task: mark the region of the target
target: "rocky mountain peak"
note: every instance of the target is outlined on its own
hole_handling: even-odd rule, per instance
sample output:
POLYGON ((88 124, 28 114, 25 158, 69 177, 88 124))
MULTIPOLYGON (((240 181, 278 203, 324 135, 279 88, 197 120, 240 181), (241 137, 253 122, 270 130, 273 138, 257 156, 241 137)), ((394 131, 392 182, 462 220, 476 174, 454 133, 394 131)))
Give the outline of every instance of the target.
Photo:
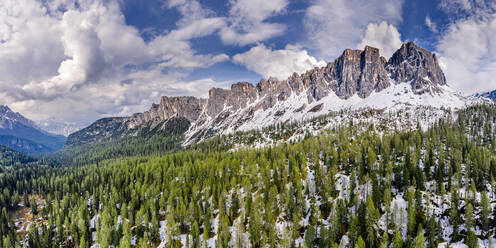
MULTIPOLYGON (((285 80, 279 80, 275 78, 261 79, 256 85, 246 82, 239 82, 232 85, 230 89, 214 88, 209 90, 207 99, 198 98, 189 96, 179 97, 162 97, 160 103, 152 105, 149 111, 136 114, 130 117, 102 122, 118 127, 118 135, 136 135, 144 131, 161 129, 170 120, 181 118, 189 121, 187 136, 188 142, 204 139, 217 133, 230 132, 245 128, 258 120, 265 118, 272 119, 262 124, 266 125, 279 120, 291 120, 295 115, 308 116, 328 110, 330 104, 323 99, 330 99, 339 105, 344 104, 350 97, 357 96, 350 102, 358 102, 380 94, 387 89, 386 97, 392 92, 407 92, 406 84, 399 85, 403 83, 409 83, 411 88, 410 92, 418 96, 409 96, 409 99, 416 99, 426 92, 442 92, 441 86, 446 84, 446 80, 435 55, 411 42, 402 45, 388 61, 380 55, 380 50, 367 45, 363 50, 353 49, 347 49, 337 58, 323 67, 312 69, 302 74, 294 73, 285 80)), ((112 137, 112 133, 107 131, 97 132, 92 129, 80 132, 85 135, 98 136, 87 140, 98 140, 100 136, 112 137)), ((389 100, 378 99, 382 104, 389 100)), ((76 137, 81 135, 71 135, 69 139, 76 137)), ((77 140, 72 143, 77 144, 77 140)))
POLYGON ((496 103, 496 90, 491 91, 482 93, 479 93, 475 94, 476 97, 488 99, 496 103))
POLYGON ((0 105, 0 128, 5 128, 12 129, 15 124, 17 123, 38 129, 40 128, 33 121, 26 118, 24 116, 17 112, 12 111, 7 105, 0 105))
POLYGON ((439 86, 447 84, 445 76, 440 67, 437 58, 435 54, 414 44, 413 42, 403 43, 400 49, 394 53, 387 63, 387 68, 393 80, 397 82, 411 82, 412 89, 418 94, 422 94, 428 92, 439 92, 439 86))

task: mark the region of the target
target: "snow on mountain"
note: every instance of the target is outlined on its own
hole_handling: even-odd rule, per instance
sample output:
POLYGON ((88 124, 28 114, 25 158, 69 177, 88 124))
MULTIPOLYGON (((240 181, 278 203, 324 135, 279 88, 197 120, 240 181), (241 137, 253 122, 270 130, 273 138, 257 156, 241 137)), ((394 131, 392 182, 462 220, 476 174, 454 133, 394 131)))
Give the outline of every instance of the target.
POLYGON ((28 153, 36 154, 49 152, 61 148, 65 141, 65 137, 52 134, 43 130, 37 126, 35 122, 26 118, 19 113, 13 111, 7 106, 0 106, 0 144, 4 145, 16 150, 28 153))
POLYGON ((493 91, 481 93, 476 94, 475 96, 477 97, 486 99, 492 101, 496 103, 496 90, 493 91))
MULTIPOLYGON (((390 112, 394 112, 410 108, 414 110, 424 107, 429 107, 435 110, 450 109, 454 111, 473 104, 481 102, 478 98, 466 97, 454 91, 448 86, 441 86, 441 91, 421 95, 415 94, 411 88, 409 83, 402 83, 398 84, 394 84, 390 87, 380 92, 373 92, 368 98, 361 98, 355 95, 348 99, 342 99, 332 93, 318 101, 308 104, 307 98, 306 94, 292 94, 287 100, 280 102, 270 109, 257 111, 251 119, 236 127, 237 117, 242 116, 247 116, 252 106, 257 105, 257 101, 243 109, 238 110, 232 114, 233 118, 227 118, 221 123, 216 124, 220 134, 228 134, 237 131, 245 131, 255 129, 260 129, 280 122, 295 121, 303 121, 332 112, 344 110, 356 111, 373 109, 390 112)), ((196 132, 212 125, 213 119, 209 119, 200 125, 193 125, 186 133, 186 141, 190 140, 196 132)))
MULTIPOLYGON (((323 67, 313 69, 299 75, 295 73, 286 80, 278 80, 274 78, 263 79, 255 85, 245 82, 234 83, 230 89, 211 88, 208 99, 189 97, 162 97, 160 104, 153 104, 149 111, 122 118, 114 118, 109 121, 99 120, 90 126, 68 137, 68 144, 77 145, 118 137, 133 136, 163 127, 165 123, 175 118, 186 120, 189 124, 185 133, 184 145, 196 143, 217 135, 264 128, 278 123, 302 121, 334 112, 347 111, 350 117, 360 112, 374 110, 388 115, 395 120, 394 113, 409 111, 408 120, 404 121, 403 126, 418 122, 426 126, 450 112, 485 101, 477 97, 466 97, 450 88, 434 54, 408 41, 388 60, 381 56, 377 48, 366 46, 364 50, 356 50, 346 49, 340 57, 323 67)), ((367 121, 376 122, 373 118, 383 119, 385 114, 379 114, 367 121)))
POLYGON ((20 124, 31 127, 36 129, 40 129, 39 128, 33 121, 26 118, 19 113, 17 112, 12 111, 8 106, 4 105, 0 105, 0 128, 7 129, 13 129, 15 125, 16 124, 20 124))
POLYGON ((60 135, 67 136, 83 128, 89 124, 87 123, 82 123, 66 122, 58 121, 54 118, 50 118, 45 120, 37 121, 37 125, 44 130, 51 133, 60 135))

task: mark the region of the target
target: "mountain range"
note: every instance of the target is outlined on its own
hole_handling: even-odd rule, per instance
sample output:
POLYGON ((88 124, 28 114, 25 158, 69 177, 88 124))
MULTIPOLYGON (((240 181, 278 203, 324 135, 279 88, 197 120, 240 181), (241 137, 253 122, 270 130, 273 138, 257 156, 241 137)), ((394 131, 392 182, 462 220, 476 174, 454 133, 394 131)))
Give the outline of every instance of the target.
POLYGON ((496 102, 496 90, 492 91, 491 91, 483 93, 476 94, 477 97, 480 97, 488 99, 493 101, 496 102))
POLYGON ((36 121, 36 125, 42 129, 43 130, 50 133, 60 135, 67 136, 85 127, 91 123, 82 122, 84 123, 73 122, 69 122, 61 121, 53 117, 50 118, 38 121, 36 121))
POLYGON ((7 106, 0 106, 0 144, 11 148, 15 150, 31 154, 41 154, 51 152, 60 149, 63 145, 66 139, 65 136, 52 134, 41 129, 31 120, 27 119, 19 113, 13 111, 7 106))
POLYGON ((312 69, 302 74, 295 73, 283 81, 274 78, 262 79, 255 85, 247 82, 239 82, 232 85, 231 89, 211 88, 207 99, 188 96, 162 97, 159 104, 153 104, 148 111, 130 116, 100 119, 89 126, 68 136, 65 146, 70 147, 102 141, 138 136, 163 130, 169 121, 180 119, 185 127, 183 145, 196 143, 216 135, 263 128, 280 123, 300 121, 338 111, 358 111, 373 109, 389 113, 399 111, 411 111, 410 122, 422 122, 427 125, 438 120, 432 116, 440 116, 440 112, 459 109, 482 100, 477 97, 465 97, 449 87, 445 76, 439 65, 436 55, 412 42, 405 43, 388 59, 381 56, 378 48, 367 46, 362 50, 347 49, 334 61, 323 67, 312 69))

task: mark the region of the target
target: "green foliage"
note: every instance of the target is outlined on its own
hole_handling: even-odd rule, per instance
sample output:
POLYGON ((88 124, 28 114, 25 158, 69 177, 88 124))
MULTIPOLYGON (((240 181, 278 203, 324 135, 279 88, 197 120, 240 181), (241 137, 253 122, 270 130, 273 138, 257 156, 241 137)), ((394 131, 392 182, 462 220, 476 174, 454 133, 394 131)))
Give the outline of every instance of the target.
POLYGON ((235 244, 239 247, 290 247, 300 245, 307 247, 334 247, 343 242, 343 236, 348 235, 351 247, 390 247, 397 248, 434 246, 443 241, 439 216, 427 211, 436 200, 450 199, 448 211, 441 213, 455 228, 451 241, 465 240, 470 247, 477 238, 474 232, 456 228, 464 222, 471 231, 480 223, 484 232, 481 237, 495 232, 490 222, 490 199, 486 192, 496 176, 496 152, 493 142, 494 130, 487 128, 486 122, 495 120, 489 107, 481 106, 461 113, 457 121, 441 121, 428 130, 391 130, 380 133, 356 123, 336 128, 318 136, 308 136, 305 140, 258 148, 240 148, 232 150, 232 143, 223 143, 220 137, 189 147, 179 147, 180 136, 162 136, 158 133, 145 137, 107 142, 84 148, 80 147, 60 153, 64 167, 41 163, 13 165, 0 172, 0 234, 3 244, 18 245, 22 243, 32 247, 92 247, 94 233, 99 244, 104 247, 131 247, 131 240, 135 238, 137 247, 156 247, 160 242, 160 229, 165 220, 167 246, 174 247, 184 246, 178 238, 183 235, 191 247, 205 247, 208 239, 215 239, 217 246, 224 247, 235 244), (25 239, 16 232, 11 216, 21 202, 33 210, 40 222, 34 222, 25 239), (407 202, 406 210, 395 205, 402 196, 407 202), (481 203, 476 202, 475 192, 482 192, 481 203), (378 224, 383 218, 387 220, 387 226, 378 224), (406 232, 408 236, 404 241, 400 231, 406 232), (466 195, 459 192, 462 187, 468 190, 466 195), (398 217, 407 215, 407 222, 398 217), (478 128, 472 123, 481 123, 478 128))

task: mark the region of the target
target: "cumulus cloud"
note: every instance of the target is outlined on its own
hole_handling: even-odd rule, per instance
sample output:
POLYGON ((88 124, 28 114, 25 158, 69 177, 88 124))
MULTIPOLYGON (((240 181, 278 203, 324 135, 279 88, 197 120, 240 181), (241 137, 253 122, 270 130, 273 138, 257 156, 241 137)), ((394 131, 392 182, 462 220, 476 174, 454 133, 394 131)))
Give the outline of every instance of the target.
POLYGON ((58 75, 45 81, 39 82, 34 81, 21 87, 29 98, 42 98, 53 99, 88 81, 95 81, 99 79, 100 75, 105 67, 105 60, 100 49, 100 40, 89 19, 81 13, 76 11, 69 11, 64 14, 62 22, 63 35, 61 39, 65 48, 65 55, 69 58, 61 62, 58 72, 58 75))
POLYGON ((476 18, 461 19, 451 24, 441 38, 436 49, 440 54, 440 59, 449 84, 458 89, 464 92, 469 93, 492 90, 496 89, 496 59, 496 15, 494 14, 489 18, 485 18, 481 20, 476 18))
POLYGON ((141 111, 162 95, 178 94, 197 95, 205 93, 205 89, 216 84, 213 80, 207 79, 184 83, 183 79, 191 69, 212 65, 230 58, 224 54, 200 54, 192 47, 190 40, 215 33, 225 26, 225 19, 213 17, 193 1, 170 0, 168 7, 178 9, 185 16, 177 22, 176 29, 166 31, 145 42, 137 30, 127 24, 117 1, 85 0, 55 0, 44 1, 30 0, 0 0, 0 93, 0 103, 6 104, 34 119, 44 119, 54 116, 63 116, 68 121, 83 121, 109 114, 119 114, 128 111, 141 111), (187 14, 194 11, 194 15, 187 14))
POLYGON ((304 19, 304 24, 306 28, 306 34, 309 40, 307 47, 312 47, 319 55, 326 59, 338 56, 344 49, 357 46, 362 40, 362 36, 370 23, 378 23, 385 21, 393 25, 399 24, 402 20, 402 8, 403 0, 394 0, 385 2, 381 0, 371 0, 367 1, 355 0, 316 0, 306 11, 304 19))
POLYGON ((41 78, 47 78, 56 73, 60 63, 64 58, 64 48, 62 42, 60 41, 61 27, 58 20, 49 16, 46 8, 31 0, 4 0, 0 2, 0 78, 4 88, 7 82, 10 85, 15 85, 41 78))
POLYGON ((274 15, 282 13, 286 8, 288 4, 288 0, 273 0, 269 1, 265 0, 233 0, 231 3, 231 8, 227 20, 229 24, 221 30, 220 37, 225 44, 231 44, 243 46, 245 45, 254 43, 278 36, 284 33, 286 26, 278 23, 267 22, 266 19, 274 15))
POLYGON ((235 55, 232 60, 239 64, 246 66, 247 68, 260 74, 267 78, 271 77, 275 77, 281 80, 285 79, 295 72, 299 73, 303 73, 306 71, 315 67, 321 67, 327 64, 323 61, 317 61, 317 59, 309 55, 306 50, 302 50, 298 47, 289 45, 284 48, 286 49, 277 50, 273 50, 262 44, 259 44, 248 51, 244 53, 235 55))
POLYGON ((492 90, 496 90, 496 80, 493 75, 496 75, 496 2, 489 0, 480 0, 476 1, 468 0, 442 0, 439 6, 446 14, 450 16, 450 21, 439 33, 439 39, 436 46, 436 51, 439 56, 440 65, 445 73, 449 84, 453 87, 467 94, 492 90))
POLYGON ((367 45, 374 47, 379 48, 381 55, 387 58, 391 57, 394 52, 401 47, 402 43, 400 34, 396 28, 391 24, 389 24, 384 21, 378 24, 370 23, 367 27, 365 34, 357 48, 362 49, 367 45))

